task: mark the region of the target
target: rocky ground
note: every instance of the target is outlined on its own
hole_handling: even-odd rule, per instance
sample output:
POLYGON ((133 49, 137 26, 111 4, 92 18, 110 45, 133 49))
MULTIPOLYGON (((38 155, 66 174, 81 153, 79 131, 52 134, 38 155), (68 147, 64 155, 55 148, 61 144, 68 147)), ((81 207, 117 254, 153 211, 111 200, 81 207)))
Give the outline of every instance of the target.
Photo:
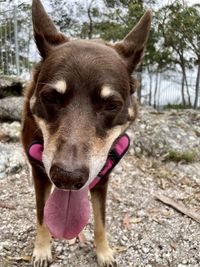
MULTIPOLYGON (((156 197, 166 195, 180 204, 184 204, 187 211, 198 216, 200 209, 200 117, 199 111, 186 110, 182 111, 167 111, 163 113, 158 113, 152 109, 142 108, 139 120, 128 132, 132 139, 130 150, 113 172, 110 178, 107 211, 107 225, 110 243, 116 252, 116 256, 121 267, 200 267, 200 223, 193 219, 159 201, 156 197)), ((2 122, 0 126, 0 261, 0 267, 30 266, 30 257, 32 252, 35 233, 35 206, 33 186, 22 150, 19 144, 19 138, 20 122, 2 122)), ((55 240, 53 247, 54 262, 51 267, 71 266, 97 267, 96 259, 93 247, 93 217, 84 231, 85 238, 71 242, 55 240)))

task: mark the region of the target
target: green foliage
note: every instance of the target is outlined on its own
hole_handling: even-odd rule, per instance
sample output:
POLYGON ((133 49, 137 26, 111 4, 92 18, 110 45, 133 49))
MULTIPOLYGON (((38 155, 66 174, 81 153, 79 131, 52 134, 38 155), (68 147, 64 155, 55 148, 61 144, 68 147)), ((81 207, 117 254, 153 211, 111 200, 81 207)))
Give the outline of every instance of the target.
MULTIPOLYGON (((185 106, 188 102, 191 105, 186 74, 187 70, 195 69, 193 68, 198 65, 200 70, 200 5, 195 5, 191 6, 183 5, 181 0, 173 1, 160 5, 161 2, 157 0, 101 0, 97 1, 93 0, 74 1, 64 0, 49 0, 49 7, 51 7, 52 12, 51 16, 60 30, 69 36, 87 39, 94 38, 100 38, 107 41, 117 41, 122 40, 138 21, 147 8, 151 8, 153 12, 153 17, 152 26, 145 55, 140 71, 144 69, 151 73, 157 74, 166 70, 170 70, 177 69, 182 71, 183 81, 181 90, 183 97, 182 101, 185 106)), ((18 6, 17 10, 19 47, 21 71, 30 68, 32 64, 30 57, 31 53, 30 48, 33 42, 31 30, 31 5, 24 3, 18 6)), ((0 43, 3 59, 0 63, 0 73, 2 68, 7 68, 11 74, 15 74, 13 66, 15 61, 14 28, 10 28, 10 21, 3 17, 0 23, 0 32, 5 32, 10 30, 12 36, 8 39, 5 34, 0 43)), ((196 94, 199 95, 200 74, 196 82, 196 94)), ((0 15, 3 16, 7 13, 6 8, 0 15)))
MULTIPOLYGON (((74 8, 74 5, 75 4, 73 4, 66 0, 61 1, 57 0, 50 0, 49 2, 52 9, 52 13, 51 16, 55 22, 56 24, 62 32, 70 34, 72 37, 77 31, 77 26, 79 29, 80 25, 76 25, 78 24, 78 20, 75 16, 79 17, 74 8)), ((80 5, 79 6, 78 1, 75 5, 77 8, 76 7, 76 11, 78 9, 80 5)))
POLYGON ((171 161, 178 162, 191 163, 195 162, 196 158, 196 153, 193 151, 186 151, 182 152, 173 150, 171 151, 169 151, 169 152, 165 159, 171 161))
POLYGON ((167 104, 168 105, 164 106, 164 110, 169 110, 174 109, 178 110, 189 109, 192 107, 190 105, 176 104, 169 104, 171 103, 167 104))

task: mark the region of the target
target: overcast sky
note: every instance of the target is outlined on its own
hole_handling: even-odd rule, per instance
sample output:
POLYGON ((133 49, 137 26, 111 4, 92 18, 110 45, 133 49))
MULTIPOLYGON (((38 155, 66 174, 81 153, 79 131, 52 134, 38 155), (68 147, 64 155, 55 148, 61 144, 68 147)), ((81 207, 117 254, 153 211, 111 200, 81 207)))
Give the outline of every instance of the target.
MULTIPOLYGON (((30 3, 33 1, 31 0, 0 0, 0 10, 4 10, 5 8, 7 9, 9 5, 8 3, 15 3, 15 5, 18 5, 22 3, 30 3), (1 4, 2 2, 2 6, 1 4)), ((160 7, 169 3, 173 1, 173 2, 176 0, 156 0, 157 6, 160 7)), ((41 1, 45 7, 45 9, 49 12, 51 12, 52 11, 49 4, 49 0, 41 0, 41 1)), ((67 0, 71 3, 76 3, 78 2, 85 3, 86 6, 88 6, 91 1, 92 0, 67 0)), ((182 0, 183 3, 187 3, 190 5, 196 4, 200 4, 200 0, 182 0)), ((99 4, 99 6, 101 6, 101 2, 102 4, 103 0, 95 0, 94 2, 99 4)), ((152 7, 150 6, 146 6, 150 8, 152 7)), ((61 1, 63 0, 59 0, 61 1)))
POLYGON ((200 0, 189 0, 188 2, 191 4, 196 4, 196 3, 200 4, 200 0))
MULTIPOLYGON (((185 2, 188 2, 190 4, 196 4, 196 3, 200 4, 200 0, 185 0, 185 2)), ((169 0, 158 0, 156 1, 160 4, 158 5, 162 5, 165 4, 169 2, 169 0)), ((16 3, 16 4, 24 2, 31 2, 31 0, 14 0, 12 1, 16 3)), ((45 4, 43 5, 48 6, 48 2, 50 1, 47 0, 40 0, 45 4)), ((91 0, 78 0, 81 2, 88 2, 91 0)), ((79 2, 76 0, 72 0, 69 2, 79 2)), ((98 2, 102 0, 97 0, 94 2, 98 2)), ((2 2, 5 0, 0 0, 0 2, 2 2)))

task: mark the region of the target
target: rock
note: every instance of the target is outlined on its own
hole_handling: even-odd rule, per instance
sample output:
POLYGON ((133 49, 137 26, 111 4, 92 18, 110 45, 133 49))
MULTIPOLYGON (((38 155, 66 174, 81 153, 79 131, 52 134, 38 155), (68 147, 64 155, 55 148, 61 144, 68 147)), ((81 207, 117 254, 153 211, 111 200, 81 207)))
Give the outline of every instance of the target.
POLYGON ((20 79, 18 77, 4 76, 0 76, 0 98, 2 98, 10 96, 20 96, 22 93, 23 88, 24 84, 24 82, 20 79))
POLYGON ((199 111, 192 110, 176 111, 167 111, 162 113, 158 113, 150 108, 143 108, 140 112, 140 116, 138 122, 132 126, 129 131, 133 137, 133 145, 136 157, 142 155, 155 157, 157 158, 173 160, 178 162, 183 161, 189 162, 198 161, 200 158, 200 136, 197 134, 200 133, 200 128, 199 111))
POLYGON ((26 161, 25 157, 23 155, 23 151, 21 146, 19 145, 8 144, 4 144, 0 143, 0 152, 1 150, 0 157, 0 179, 2 179, 6 178, 8 174, 15 173, 19 172, 25 165, 26 161))
POLYGON ((23 97, 6 97, 8 98, 0 99, 0 121, 20 121, 21 119, 21 115, 23 104, 23 97))
POLYGON ((3 142, 14 142, 19 141, 20 137, 21 126, 20 122, 15 121, 11 123, 4 123, 0 124, 0 141, 3 142))
POLYGON ((142 247, 142 250, 145 254, 149 252, 151 250, 147 247, 142 247))

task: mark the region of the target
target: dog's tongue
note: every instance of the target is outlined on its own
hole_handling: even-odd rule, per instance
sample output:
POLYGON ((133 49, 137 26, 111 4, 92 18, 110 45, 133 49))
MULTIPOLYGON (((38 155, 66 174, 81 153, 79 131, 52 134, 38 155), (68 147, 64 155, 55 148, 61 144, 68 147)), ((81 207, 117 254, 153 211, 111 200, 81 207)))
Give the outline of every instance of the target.
POLYGON ((88 197, 88 187, 77 191, 66 191, 55 188, 53 192, 47 201, 45 207, 44 212, 44 216, 45 222, 49 230, 53 236, 57 238, 72 239, 77 236, 82 230, 87 223, 89 218, 90 213, 90 209, 88 197))

